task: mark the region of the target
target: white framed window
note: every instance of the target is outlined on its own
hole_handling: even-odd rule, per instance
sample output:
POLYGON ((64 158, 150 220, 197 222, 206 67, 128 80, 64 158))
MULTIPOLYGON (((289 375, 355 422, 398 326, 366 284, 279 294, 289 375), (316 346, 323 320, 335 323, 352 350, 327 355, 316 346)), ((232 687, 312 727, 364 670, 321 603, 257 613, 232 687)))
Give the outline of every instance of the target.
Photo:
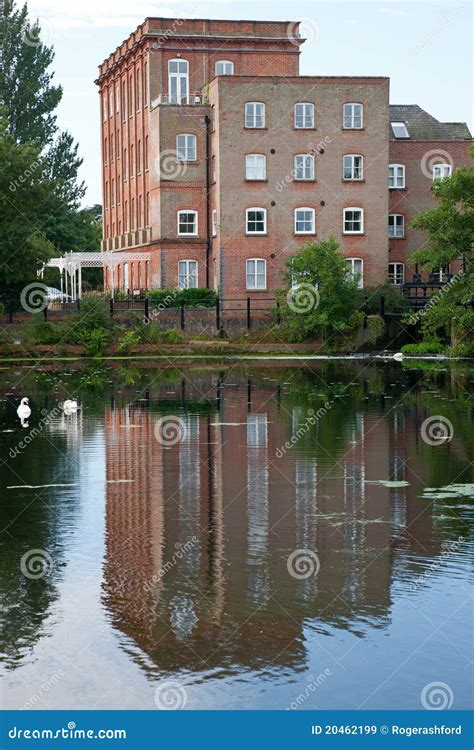
POLYGON ((265 104, 261 102, 247 102, 245 105, 245 128, 265 128, 265 104))
POLYGON ((294 156, 294 179, 302 181, 309 180, 314 180, 314 156, 309 154, 299 154, 294 156))
POLYGON ((109 95, 109 117, 111 118, 113 117, 114 109, 114 100, 113 89, 111 89, 109 95))
POLYGON ((353 278, 357 278, 357 285, 359 289, 363 288, 363 260, 359 258, 346 258, 345 262, 346 264, 346 270, 348 275, 353 278))
POLYGON ((266 262, 264 259, 256 258, 246 259, 246 288, 249 290, 262 290, 266 289, 266 262))
POLYGON ((348 180, 355 181, 363 179, 363 155, 347 154, 343 156, 343 179, 348 180))
POLYGON ((388 219, 388 238, 404 238, 404 214, 389 214, 388 219))
POLYGON ((189 65, 187 60, 181 59, 173 59, 168 61, 168 90, 169 102, 173 104, 187 104, 189 101, 189 65))
POLYGON ((446 283, 448 280, 449 266, 444 266, 434 269, 430 274, 430 281, 432 278, 435 282, 442 283, 446 283))
POLYGON ((234 63, 230 61, 226 60, 220 60, 215 63, 215 76, 224 75, 234 75, 234 63))
POLYGON ((198 262, 195 260, 186 260, 178 261, 178 288, 182 289, 197 288, 198 286, 198 262))
POLYGON ((391 122, 391 126, 394 137, 398 139, 409 138, 409 133, 405 122, 391 122))
POLYGON ((303 102, 294 104, 294 127, 298 129, 310 129, 314 128, 314 104, 303 102))
POLYGON ((402 286, 404 283, 404 277, 405 271, 403 262, 393 262, 388 264, 388 282, 396 286, 402 286))
POLYGON ((121 86, 117 85, 115 91, 115 97, 116 109, 116 113, 119 114, 120 110, 120 87, 121 86))
POLYGON ((266 209, 259 207, 254 207, 246 209, 246 234, 266 234, 266 209))
POLYGON ((362 208, 356 207, 348 207, 343 210, 343 234, 362 234, 364 230, 364 212, 362 208))
POLYGON ((389 189, 398 189, 405 188, 405 165, 399 164, 389 164, 389 189))
POLYGON ((103 112, 103 121, 105 122, 108 118, 108 97, 106 92, 103 96, 102 102, 103 112))
POLYGON ((176 152, 178 161, 195 161, 197 158, 197 139, 195 134, 178 134, 176 137, 176 152))
POLYGON ((432 173, 432 177, 433 181, 439 179, 443 179, 452 175, 452 165, 448 163, 439 163, 433 165, 432 173))
POLYGON ((198 232, 198 215, 197 211, 189 210, 180 210, 178 213, 178 235, 183 236, 197 236, 198 232))
POLYGON ((363 105, 360 103, 345 103, 343 107, 343 129, 363 129, 363 105))
POLYGON ((246 172, 246 180, 266 180, 266 156, 262 154, 247 154, 245 158, 246 172))
POLYGON ((213 237, 217 235, 217 209, 213 209, 212 212, 212 235, 213 237))
POLYGON ((315 234, 315 208, 302 207, 300 208, 296 208, 294 212, 295 234, 315 234))

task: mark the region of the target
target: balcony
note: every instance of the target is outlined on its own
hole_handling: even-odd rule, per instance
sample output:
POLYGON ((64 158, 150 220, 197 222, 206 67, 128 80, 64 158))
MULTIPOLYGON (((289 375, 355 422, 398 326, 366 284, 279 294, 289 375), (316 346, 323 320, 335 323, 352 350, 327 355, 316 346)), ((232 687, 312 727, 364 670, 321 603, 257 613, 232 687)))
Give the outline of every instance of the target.
POLYGON ((152 100, 151 104, 152 110, 158 106, 170 105, 175 106, 199 106, 208 104, 206 103, 204 95, 200 93, 197 93, 191 96, 181 97, 175 95, 161 94, 156 98, 152 100))

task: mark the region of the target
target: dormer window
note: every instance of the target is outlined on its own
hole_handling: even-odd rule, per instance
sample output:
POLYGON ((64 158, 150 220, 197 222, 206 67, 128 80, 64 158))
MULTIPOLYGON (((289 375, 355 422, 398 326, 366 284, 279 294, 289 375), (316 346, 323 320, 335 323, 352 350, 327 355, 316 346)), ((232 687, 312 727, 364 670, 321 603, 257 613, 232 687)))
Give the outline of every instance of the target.
POLYGON ((405 122, 391 122, 391 127, 395 138, 397 139, 410 138, 405 122))

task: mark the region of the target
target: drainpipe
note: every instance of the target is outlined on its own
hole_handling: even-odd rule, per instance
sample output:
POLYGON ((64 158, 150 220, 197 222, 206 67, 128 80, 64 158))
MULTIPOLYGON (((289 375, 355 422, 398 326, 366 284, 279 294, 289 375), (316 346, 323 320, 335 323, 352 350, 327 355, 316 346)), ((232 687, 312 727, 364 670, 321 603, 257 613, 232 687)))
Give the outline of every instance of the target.
POLYGON ((210 274, 209 265, 210 267, 211 244, 210 231, 210 153, 210 128, 211 120, 209 116, 205 115, 204 120, 206 128, 206 152, 205 156, 206 166, 206 235, 206 287, 209 288, 210 274))

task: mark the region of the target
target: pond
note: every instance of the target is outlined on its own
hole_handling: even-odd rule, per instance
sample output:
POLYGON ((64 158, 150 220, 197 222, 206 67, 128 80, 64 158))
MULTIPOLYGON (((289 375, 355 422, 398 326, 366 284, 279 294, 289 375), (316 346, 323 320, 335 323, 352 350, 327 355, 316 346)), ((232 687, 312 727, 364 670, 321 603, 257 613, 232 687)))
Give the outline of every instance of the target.
POLYGON ((416 709, 437 701, 455 709, 469 708, 471 698, 473 546, 474 435, 472 396, 474 369, 467 364, 359 362, 217 362, 178 367, 147 362, 5 366, 0 371, 0 456, 2 461, 0 518, 2 707, 34 709, 416 709), (29 396, 32 415, 22 425, 15 412, 22 396, 29 396), (82 408, 65 414, 60 404, 75 396, 82 408))

